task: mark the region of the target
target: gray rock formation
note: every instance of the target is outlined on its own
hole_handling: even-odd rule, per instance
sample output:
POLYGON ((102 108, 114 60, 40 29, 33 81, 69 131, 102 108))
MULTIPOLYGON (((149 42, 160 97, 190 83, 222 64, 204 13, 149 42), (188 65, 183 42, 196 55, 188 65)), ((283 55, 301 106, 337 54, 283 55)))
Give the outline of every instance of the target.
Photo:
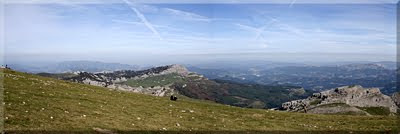
POLYGON ((349 110, 352 111, 359 111, 352 108, 343 108, 334 110, 333 111, 331 107, 330 110, 317 110, 316 108, 322 109, 318 106, 321 106, 331 104, 343 104, 352 107, 384 107, 389 109, 391 113, 396 113, 398 108, 392 98, 381 93, 378 88, 364 88, 360 86, 356 85, 357 86, 345 86, 332 89, 318 93, 315 93, 311 96, 306 99, 300 100, 296 100, 284 103, 282 105, 281 109, 288 111, 308 111, 312 113, 330 113, 334 111, 337 112, 345 112, 349 110))
POLYGON ((398 107, 400 107, 400 92, 397 92, 393 94, 392 97, 393 100, 398 107))

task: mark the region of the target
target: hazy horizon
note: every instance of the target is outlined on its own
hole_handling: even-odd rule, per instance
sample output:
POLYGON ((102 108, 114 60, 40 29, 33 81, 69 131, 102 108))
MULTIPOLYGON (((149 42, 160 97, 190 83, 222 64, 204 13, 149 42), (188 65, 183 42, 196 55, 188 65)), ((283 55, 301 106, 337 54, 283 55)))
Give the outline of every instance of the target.
POLYGON ((55 3, 5 4, 3 13, 5 32, 4 59, 6 63, 53 63, 65 61, 86 60, 141 65, 183 63, 187 64, 218 61, 241 61, 252 60, 290 62, 339 62, 368 61, 372 62, 383 61, 396 61, 396 4, 384 3, 320 4, 289 2, 277 4, 266 3, 256 4, 241 4, 207 3, 201 4, 181 3, 135 3, 129 0, 121 0, 114 3, 101 2, 94 4, 71 3, 65 2, 55 3))

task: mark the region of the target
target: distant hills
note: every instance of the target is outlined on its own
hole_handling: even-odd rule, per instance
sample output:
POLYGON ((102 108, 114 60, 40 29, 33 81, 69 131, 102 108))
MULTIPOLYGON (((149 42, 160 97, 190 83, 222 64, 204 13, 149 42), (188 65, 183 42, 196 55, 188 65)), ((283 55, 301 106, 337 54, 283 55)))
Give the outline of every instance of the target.
POLYGON ((53 64, 36 66, 29 65, 13 64, 7 65, 10 67, 15 70, 26 72, 35 73, 43 73, 41 72, 50 73, 62 73, 79 71, 92 72, 114 71, 121 70, 133 70, 142 69, 138 66, 125 64, 115 63, 108 63, 96 61, 66 61, 62 62, 53 64))
POLYGON ((364 87, 377 87, 381 89, 382 93, 390 95, 396 91, 396 62, 374 62, 372 63, 349 64, 335 65, 326 65, 322 66, 310 65, 284 66, 269 68, 265 68, 263 69, 258 67, 243 69, 242 70, 234 69, 209 68, 189 67, 189 70, 202 74, 212 79, 220 79, 234 81, 242 83, 253 83, 265 85, 291 85, 303 87, 306 90, 316 91, 349 85, 360 85, 364 87))

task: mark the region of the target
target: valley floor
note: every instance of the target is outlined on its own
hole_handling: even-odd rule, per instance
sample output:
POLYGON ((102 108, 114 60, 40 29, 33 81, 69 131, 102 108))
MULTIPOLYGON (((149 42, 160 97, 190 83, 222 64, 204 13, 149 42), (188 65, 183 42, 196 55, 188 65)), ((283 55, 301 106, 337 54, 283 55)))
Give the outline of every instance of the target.
POLYGON ((32 75, 9 70, 1 70, 2 79, 4 80, 4 103, 5 107, 4 116, 4 127, 5 131, 18 133, 23 132, 80 132, 84 133, 91 132, 111 133, 116 132, 139 132, 150 131, 154 132, 165 131, 175 132, 177 131, 194 132, 232 132, 255 131, 284 132, 291 132, 295 133, 309 131, 319 132, 323 133, 327 132, 360 131, 366 132, 377 131, 398 132, 399 123, 396 116, 363 116, 341 115, 324 115, 295 113, 257 109, 250 109, 235 107, 187 98, 180 97, 178 101, 170 101, 168 97, 156 97, 128 92, 114 91, 104 88, 80 84, 32 75))

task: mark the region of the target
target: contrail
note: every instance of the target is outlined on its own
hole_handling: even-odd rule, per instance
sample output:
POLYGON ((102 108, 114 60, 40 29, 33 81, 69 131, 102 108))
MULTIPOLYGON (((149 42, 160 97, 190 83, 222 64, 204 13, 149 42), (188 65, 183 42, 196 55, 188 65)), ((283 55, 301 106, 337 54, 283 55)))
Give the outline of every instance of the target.
POLYGON ((272 20, 264 25, 265 26, 260 27, 256 36, 256 39, 260 38, 260 37, 263 31, 264 32, 266 28, 266 27, 274 23, 274 22, 278 22, 277 21, 276 19, 270 19, 272 20))
MULTIPOLYGON (((256 40, 261 40, 262 44, 263 43, 262 47, 265 48, 268 46, 268 42, 263 38, 262 34, 264 31, 264 29, 269 25, 267 24, 260 28, 253 27, 245 25, 239 24, 235 24, 238 26, 242 29, 247 30, 253 32, 254 32, 258 35, 256 35, 256 40)), ((275 21, 271 21, 272 24, 275 21)))
POLYGON ((124 2, 128 4, 128 5, 136 14, 145 25, 148 28, 161 40, 163 40, 157 30, 153 27, 151 23, 149 22, 148 21, 142 13, 134 7, 132 5, 134 4, 132 3, 127 0, 123 0, 124 2))

